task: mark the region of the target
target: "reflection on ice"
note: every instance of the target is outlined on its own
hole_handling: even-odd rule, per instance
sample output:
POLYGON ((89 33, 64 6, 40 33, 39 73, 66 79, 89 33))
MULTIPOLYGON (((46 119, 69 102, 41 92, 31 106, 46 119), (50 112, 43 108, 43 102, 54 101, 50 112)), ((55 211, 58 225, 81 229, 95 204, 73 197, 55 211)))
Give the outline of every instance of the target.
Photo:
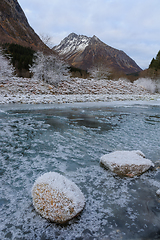
POLYGON ((160 177, 160 170, 151 171, 133 179, 121 178, 99 166, 100 157, 104 154, 118 150, 129 150, 140 149, 146 156, 154 162, 160 159, 160 120, 160 110, 159 106, 148 106, 138 105, 127 106, 123 103, 124 106, 116 105, 118 106, 100 104, 90 107, 82 105, 74 105, 59 107, 44 106, 40 105, 35 110, 35 106, 13 106, 12 109, 7 106, 3 106, 4 112, 0 113, 0 164, 1 162, 0 175, 1 193, 0 204, 1 212, 0 239, 72 239, 76 240, 85 239, 95 239, 99 240, 106 239, 155 239, 160 237, 160 229, 159 225, 160 217, 160 200, 156 195, 156 191, 159 187, 160 177), (31 191, 32 186, 37 177, 49 171, 54 171, 60 173, 77 184, 85 196, 86 201, 86 205, 81 215, 74 219, 64 226, 54 224, 42 218, 36 213, 32 204, 31 191))

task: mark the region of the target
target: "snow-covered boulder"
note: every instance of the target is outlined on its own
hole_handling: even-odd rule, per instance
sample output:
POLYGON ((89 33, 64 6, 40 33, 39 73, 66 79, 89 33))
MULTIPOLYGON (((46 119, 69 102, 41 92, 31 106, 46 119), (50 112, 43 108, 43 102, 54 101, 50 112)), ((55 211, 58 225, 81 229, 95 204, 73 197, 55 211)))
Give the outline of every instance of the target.
POLYGON ((140 175, 146 171, 151 167, 154 167, 154 164, 150 160, 145 158, 145 156, 142 152, 138 150, 133 150, 135 151, 117 151, 107 154, 103 155, 100 160, 100 162, 105 168, 109 169, 118 175, 122 176, 133 177, 137 175, 140 175))
POLYGON ((55 172, 48 172, 38 178, 35 182, 32 189, 33 204, 37 212, 43 217, 57 223, 64 223, 69 220, 76 216, 83 210, 85 203, 85 199, 83 194, 76 184, 69 180, 63 176, 55 172))

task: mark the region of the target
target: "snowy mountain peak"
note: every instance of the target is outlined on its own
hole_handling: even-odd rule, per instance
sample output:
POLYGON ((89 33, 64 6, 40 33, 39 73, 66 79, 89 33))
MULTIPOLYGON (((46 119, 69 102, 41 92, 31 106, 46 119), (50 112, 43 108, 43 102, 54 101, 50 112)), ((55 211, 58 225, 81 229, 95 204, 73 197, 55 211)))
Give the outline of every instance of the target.
POLYGON ((75 38, 73 37, 77 38, 78 35, 76 33, 72 33, 68 35, 69 36, 65 38, 75 38))
POLYGON ((74 33, 72 33, 70 34, 60 42, 60 44, 55 47, 54 48, 55 51, 59 53, 59 55, 66 55, 66 57, 70 57, 70 55, 72 55, 77 52, 82 51, 88 46, 91 38, 83 35, 78 35, 74 33))
POLYGON ((91 38, 96 41, 100 41, 100 39, 96 36, 95 35, 91 38))
POLYGON ((111 71, 115 72, 132 73, 136 72, 141 71, 140 67, 126 54, 124 52, 109 46, 103 42, 97 37, 95 35, 92 37, 88 37, 84 35, 78 35, 74 33, 70 33, 66 38, 63 39, 59 45, 54 47, 53 50, 56 52, 71 65, 77 68, 79 68, 85 70, 91 69, 91 68, 99 66, 104 69, 111 69, 111 71))
POLYGON ((94 35, 91 39, 90 37, 90 44, 93 44, 91 45, 96 44, 101 44, 102 43, 100 39, 94 35))

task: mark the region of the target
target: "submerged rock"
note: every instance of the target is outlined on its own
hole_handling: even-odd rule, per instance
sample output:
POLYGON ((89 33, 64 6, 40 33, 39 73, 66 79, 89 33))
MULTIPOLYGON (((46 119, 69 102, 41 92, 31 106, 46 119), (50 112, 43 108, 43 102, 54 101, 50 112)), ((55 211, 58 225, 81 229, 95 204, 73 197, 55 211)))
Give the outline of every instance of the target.
POLYGON ((133 151, 116 151, 112 153, 106 154, 101 157, 100 162, 105 168, 109 169, 118 175, 121 176, 133 177, 137 175, 140 175, 148 170, 149 168, 154 167, 154 164, 150 160, 145 158, 145 156, 141 151, 137 150, 133 151))
POLYGON ((64 223, 69 220, 76 216, 83 210, 85 203, 85 199, 83 194, 76 184, 69 180, 63 176, 55 172, 48 172, 50 173, 46 173, 37 179, 34 184, 32 190, 33 203, 36 210, 43 217, 57 223, 64 223))

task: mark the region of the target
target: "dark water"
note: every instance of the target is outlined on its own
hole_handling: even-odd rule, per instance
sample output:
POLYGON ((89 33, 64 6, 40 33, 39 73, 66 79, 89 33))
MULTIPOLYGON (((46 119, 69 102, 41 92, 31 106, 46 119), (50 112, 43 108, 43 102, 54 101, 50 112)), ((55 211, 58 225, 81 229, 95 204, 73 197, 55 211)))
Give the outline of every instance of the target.
POLYGON ((100 157, 104 154, 117 150, 134 150, 139 149, 150 159, 154 162, 160 159, 160 106, 152 104, 138 102, 132 105, 128 103, 118 104, 120 103, 52 105, 33 105, 35 106, 23 105, 1 106, 0 115, 0 178, 1 184, 0 207, 0 239, 34 239, 49 240, 53 239, 70 240, 79 240, 84 239, 88 240, 143 239, 160 239, 160 200, 156 195, 156 191, 160 186, 160 170, 150 171, 139 177, 131 178, 121 178, 102 168, 99 164, 100 157), (86 201, 86 205, 81 215, 70 221, 67 225, 63 226, 48 222, 36 213, 32 205, 31 190, 33 183, 38 176, 49 171, 55 171, 62 174, 76 183, 85 195, 86 201))

